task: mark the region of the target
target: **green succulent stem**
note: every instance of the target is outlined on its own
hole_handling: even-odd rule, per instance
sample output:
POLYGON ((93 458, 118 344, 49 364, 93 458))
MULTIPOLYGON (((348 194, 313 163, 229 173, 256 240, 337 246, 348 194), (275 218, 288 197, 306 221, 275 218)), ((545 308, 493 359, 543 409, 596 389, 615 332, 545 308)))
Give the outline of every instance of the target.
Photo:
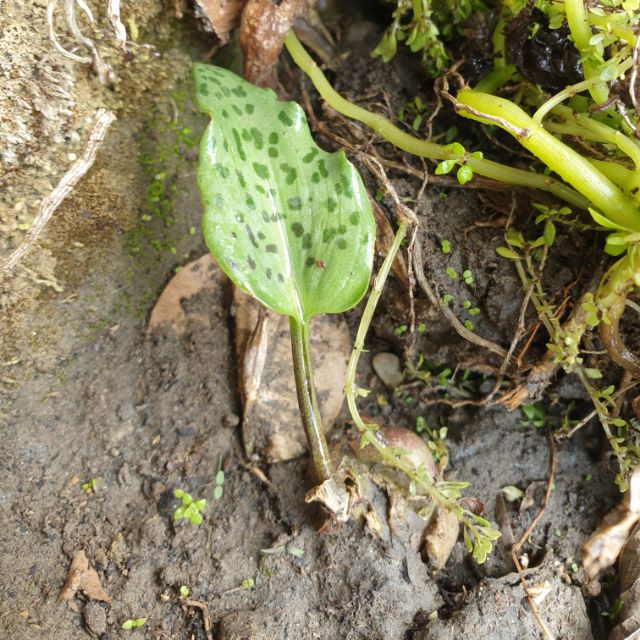
POLYGON ((513 102, 506 99, 464 88, 457 95, 456 110, 463 116, 485 123, 499 126, 514 136, 522 146, 527 149, 578 191, 589 199, 611 222, 622 227, 635 229, 640 221, 640 212, 633 201, 587 159, 560 141, 513 102))
MULTIPOLYGON (((565 0, 565 9, 567 20, 572 38, 576 47, 583 57, 582 61, 585 79, 590 81, 594 76, 598 77, 598 69, 588 57, 592 49, 590 42, 592 36, 592 32, 584 0, 565 0)), ((590 87, 589 91, 595 103, 599 104, 606 101, 609 93, 608 88, 605 82, 600 81, 590 87)))
MULTIPOLYGON (((367 125, 396 147, 417 156, 435 160, 449 160, 459 158, 445 145, 441 145, 415 137, 398 128, 385 117, 370 112, 348 101, 334 90, 322 72, 291 31, 284 43, 293 60, 309 78, 323 99, 333 108, 341 114, 367 125)), ((578 193, 556 179, 533 172, 516 169, 487 159, 470 157, 466 160, 472 168, 475 174, 516 186, 522 186, 539 189, 553 194, 576 207, 587 210, 589 202, 578 193)))
POLYGON ((309 328, 309 323, 290 317, 290 326, 294 372, 298 402, 302 421, 309 447, 316 481, 321 483, 331 478, 332 469, 321 416, 316 397, 310 353, 309 328))

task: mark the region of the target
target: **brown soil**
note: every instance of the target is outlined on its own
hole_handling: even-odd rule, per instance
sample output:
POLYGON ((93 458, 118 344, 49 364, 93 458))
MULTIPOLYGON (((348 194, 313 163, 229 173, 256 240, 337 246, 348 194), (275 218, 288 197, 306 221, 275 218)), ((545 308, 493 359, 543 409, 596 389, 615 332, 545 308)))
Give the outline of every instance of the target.
MULTIPOLYGON (((179 23, 159 1, 135 3, 141 38, 163 52, 118 69, 120 81, 113 91, 102 88, 86 69, 69 66, 63 72, 79 86, 73 95, 84 113, 106 104, 118 109, 119 120, 108 136, 95 167, 50 223, 43 241, 31 251, 23 269, 2 284, 6 310, 2 336, 0 437, 3 443, 0 491, 0 637, 19 640, 94 637, 207 638, 207 624, 216 639, 312 638, 385 640, 463 638, 541 638, 503 542, 484 566, 473 564, 460 541, 444 570, 433 575, 402 531, 383 544, 361 525, 351 523, 332 533, 318 533, 316 514, 302 502, 307 482, 305 458, 263 468, 273 486, 267 487, 243 465, 229 290, 207 290, 189 301, 190 310, 209 316, 210 327, 194 322, 180 338, 169 327, 145 336, 147 313, 176 266, 202 254, 193 140, 205 124, 188 98, 189 56, 202 57, 208 43, 199 42, 192 23, 179 23), (89 603, 79 594, 67 604, 56 602, 73 556, 84 549, 110 598, 109 604, 89 603), (174 487, 209 501, 201 527, 173 522, 174 487), (227 472, 222 499, 213 501, 214 476, 221 466, 227 472), (137 632, 120 630, 125 619, 148 618, 137 632), (181 585, 189 586, 189 600, 178 597, 181 585), (95 477, 94 494, 81 487, 95 477), (284 546, 288 549, 273 555, 262 551, 284 546), (255 586, 241 588, 249 577, 255 586)), ((468 493, 483 501, 489 518, 518 539, 539 507, 548 475, 549 449, 545 432, 521 424, 520 412, 431 404, 434 394, 414 385, 391 394, 364 365, 360 376, 374 392, 363 410, 390 423, 412 427, 422 415, 430 426, 448 425, 452 475, 472 482, 468 493), (505 485, 517 485, 533 499, 523 511, 506 502, 506 515, 496 511, 497 496, 505 485)), ((529 584, 548 590, 538 609, 555 637, 576 640, 605 637, 597 603, 582 596, 578 549, 619 495, 596 428, 584 430, 558 447, 557 473, 551 502, 525 549, 530 560, 529 584)), ((481 193, 429 186, 416 203, 427 276, 442 292, 452 293, 457 312, 466 298, 483 311, 473 319, 477 333, 508 346, 516 324, 522 293, 509 264, 495 257, 502 227, 468 228, 495 215, 494 199, 481 193), (446 268, 472 269, 475 283, 469 287, 446 276, 446 268), (451 255, 440 252, 441 239, 451 241, 451 255)), ((418 294, 417 321, 427 325, 410 349, 409 335, 395 336, 394 329, 408 321, 407 293, 396 280, 385 294, 369 343, 372 352, 393 350, 415 362, 419 353, 435 363, 474 370, 472 395, 486 393, 492 385, 481 377, 499 360, 462 340, 418 294)), ((8 179, 8 206, 0 219, 7 247, 18 240, 17 223, 31 220, 37 203, 65 170, 67 149, 50 130, 32 150, 39 162, 24 163, 8 179), (28 184, 37 173, 44 182, 28 184)), ((344 43, 353 49, 335 81, 354 97, 382 87, 411 95, 409 69, 401 60, 391 68, 368 58, 380 28, 362 21, 345 34, 344 43)), ((550 265, 556 288, 583 276, 585 240, 567 237, 575 252, 550 265)), ((551 395, 557 415, 583 396, 571 380, 559 380, 551 395)), ((47 43, 43 3, 36 3, 29 37, 47 43)), ((391 173, 400 195, 416 197, 421 181, 391 173)), ((84 119, 64 124, 82 140, 84 119)), ((453 396, 462 388, 459 375, 448 391, 453 396)), ((28 21, 16 4, 16 22, 28 21)), ((333 432, 340 439, 344 420, 333 432)))

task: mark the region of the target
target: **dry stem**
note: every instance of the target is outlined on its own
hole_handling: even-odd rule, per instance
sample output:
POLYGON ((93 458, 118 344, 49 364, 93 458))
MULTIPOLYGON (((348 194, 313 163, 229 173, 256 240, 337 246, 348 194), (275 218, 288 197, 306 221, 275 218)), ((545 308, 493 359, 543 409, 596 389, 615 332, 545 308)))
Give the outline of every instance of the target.
POLYGON ((14 268, 19 261, 36 241, 44 228, 56 210, 94 163, 98 151, 109 127, 116 118, 113 112, 100 108, 96 113, 91 128, 88 140, 81 156, 66 173, 52 192, 43 200, 38 214, 32 224, 23 243, 4 261, 0 263, 0 274, 4 274, 14 268))

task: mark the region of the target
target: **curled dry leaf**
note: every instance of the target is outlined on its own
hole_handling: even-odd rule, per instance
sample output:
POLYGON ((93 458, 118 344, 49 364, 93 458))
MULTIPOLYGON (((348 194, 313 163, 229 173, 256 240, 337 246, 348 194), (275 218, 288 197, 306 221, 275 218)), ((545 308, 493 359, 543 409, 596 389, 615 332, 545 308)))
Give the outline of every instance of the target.
MULTIPOLYGON (((303 454, 307 448, 305 436, 300 422, 295 383, 291 361, 291 347, 288 319, 264 308, 252 298, 238 289, 234 289, 233 296, 236 327, 236 349, 239 365, 239 381, 243 404, 243 437, 246 453, 250 458, 255 452, 270 462, 289 460, 303 454)), ((344 381, 351 347, 349 331, 345 321, 341 316, 317 316, 312 319, 311 340, 311 352, 317 395, 325 429, 330 429, 342 406, 344 381)))
POLYGON ((636 468, 631 477, 628 491, 621 503, 612 511, 606 515, 601 526, 587 541, 583 546, 582 551, 583 565, 588 576, 592 579, 616 561, 628 539, 632 530, 640 518, 640 468, 636 468))
POLYGON ((250 82, 259 86, 275 88, 275 69, 284 41, 296 17, 302 15, 306 9, 308 0, 283 0, 279 4, 273 0, 248 0, 241 17, 240 32, 240 43, 244 56, 244 78, 250 82))
POLYGON ((58 601, 61 602, 71 600, 79 589, 88 599, 98 601, 109 602, 109 597, 102 588, 99 577, 96 571, 90 564, 84 550, 81 550, 76 553, 70 566, 66 581, 59 595, 58 601))
POLYGON ((229 40, 230 33, 239 26, 242 11, 248 0, 194 0, 195 17, 201 18, 205 30, 214 33, 218 39, 220 45, 226 44, 229 40))
POLYGON ((620 555, 619 570, 620 588, 623 605, 618 618, 619 622, 610 635, 610 640, 626 640, 640 637, 640 589, 640 526, 637 525, 620 555))
POLYGON ((213 289, 228 284, 228 278, 219 268, 210 254, 206 254, 200 258, 186 265, 170 280, 158 299, 152 311, 146 333, 151 333, 154 328, 166 322, 170 323, 178 335, 182 335, 186 330, 189 321, 195 321, 207 326, 209 325, 209 318, 203 314, 187 313, 183 306, 183 302, 205 289, 213 289))

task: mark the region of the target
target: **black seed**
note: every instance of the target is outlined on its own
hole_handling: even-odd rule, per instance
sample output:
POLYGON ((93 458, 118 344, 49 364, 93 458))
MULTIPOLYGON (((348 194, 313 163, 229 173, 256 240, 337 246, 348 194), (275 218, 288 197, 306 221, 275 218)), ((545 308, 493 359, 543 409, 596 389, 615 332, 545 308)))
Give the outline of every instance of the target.
POLYGON ((340 238, 336 243, 337 247, 342 250, 346 249, 347 247, 347 242, 344 238, 340 238))
POLYGON ((236 114, 240 116, 243 115, 242 112, 242 111, 237 105, 233 104, 232 107, 236 113, 236 114))
POLYGON ((234 88, 233 87, 232 92, 238 97, 246 97, 246 93, 242 86, 238 86, 234 88))
POLYGON ((267 244, 265 247, 266 252, 273 253, 277 253, 277 246, 274 244, 267 244))
POLYGON ((208 85, 205 83, 201 83, 199 87, 199 92, 205 96, 209 96, 209 94, 208 85))
POLYGON ((261 230, 257 235, 259 240, 263 240, 265 239, 265 235, 261 230))
POLYGON ((354 226, 357 226, 359 223, 359 214, 358 212, 354 212, 350 215, 349 219, 350 223, 354 226))
POLYGON ((224 118, 228 118, 229 116, 228 112, 227 111, 223 109, 221 112, 221 113, 224 118))
POLYGON ((272 158, 274 158, 278 157, 279 153, 277 149, 274 147, 270 147, 268 151, 268 155, 272 158))
POLYGON ((283 283, 284 281, 284 277, 282 273, 278 273, 277 278, 279 282, 283 283))
POLYGON ((247 193, 246 197, 246 201, 245 199, 247 205, 250 209, 254 210, 256 209, 256 205, 255 201, 251 195, 247 193))
POLYGON ((247 262, 249 266, 252 270, 255 270, 256 266, 256 263, 252 256, 247 256, 247 262))
POLYGON ((252 104, 246 104, 245 106, 245 110, 247 114, 252 114, 254 111, 254 105, 252 104))
POLYGON ((248 130, 247 129, 243 129, 242 132, 242 139, 245 141, 249 141, 250 139, 250 135, 248 130))
POLYGON ((316 184, 320 182, 320 174, 317 172, 313 172, 312 176, 311 177, 311 181, 316 184))
POLYGON ((230 93, 230 92, 227 86, 222 86, 222 91, 225 96, 225 97, 229 97, 230 93))
POLYGON ((246 180, 245 179, 242 173, 238 171, 236 171, 238 179, 239 182, 242 188, 246 188, 247 186, 246 180))
POLYGON ((310 267, 314 265, 315 263, 315 262, 314 258, 310 257, 308 258, 307 258, 305 262, 305 266, 310 267))
POLYGON ((219 163, 215 163, 215 168, 220 177, 224 179, 228 178, 229 174, 230 173, 228 168, 223 165, 219 163))
POLYGON ((291 225, 291 229, 293 233, 296 237, 300 237, 304 234, 304 229, 301 223, 296 222, 291 225))
POLYGON ((337 230, 338 234, 342 235, 346 233, 347 230, 345 225, 340 225, 337 230))
POLYGON ((277 144, 279 140, 279 134, 275 132, 271 132, 269 136, 269 143, 273 145, 277 144))
POLYGON ((337 201, 333 198, 329 197, 326 204, 327 208, 330 213, 336 210, 336 209, 338 205, 337 201))
POLYGON ((267 268, 266 273, 266 275, 268 279, 271 279, 272 275, 272 270, 271 268, 267 268))
POLYGON ((302 247, 305 249, 310 249, 312 245, 311 237, 311 233, 305 233, 303 238, 302 247))
POLYGON ((261 213, 263 219, 266 223, 270 222, 270 217, 267 211, 263 210, 261 213))
POLYGON ((318 169, 322 177, 326 179, 329 175, 328 171, 326 167, 325 162, 324 160, 319 160, 318 163, 318 169))

